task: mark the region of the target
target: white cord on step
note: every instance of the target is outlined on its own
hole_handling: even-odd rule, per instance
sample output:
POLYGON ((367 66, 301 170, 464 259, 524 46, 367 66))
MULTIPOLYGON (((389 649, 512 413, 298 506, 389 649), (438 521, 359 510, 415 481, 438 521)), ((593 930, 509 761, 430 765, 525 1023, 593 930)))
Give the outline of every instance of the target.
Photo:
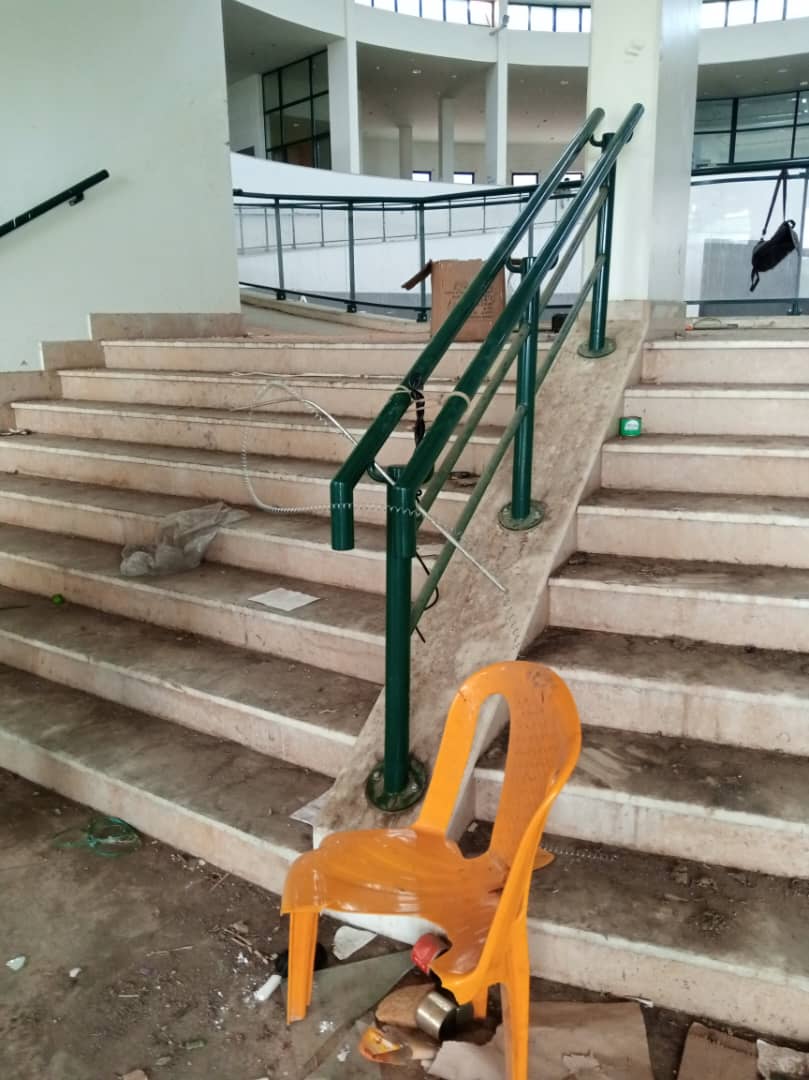
MULTIPOLYGON (((280 404, 284 401, 296 400, 314 411, 318 418, 331 424, 356 447, 359 442, 334 416, 312 399, 305 397, 284 379, 270 378, 265 381, 255 402, 248 406, 235 406, 229 411, 238 412, 251 412, 266 405, 280 404), (263 395, 270 386, 284 390, 290 397, 261 401, 263 395)), ((255 491, 249 474, 247 442, 247 428, 243 429, 241 456, 242 469, 247 488, 255 505, 266 512, 287 514, 321 512, 325 510, 348 509, 352 504, 330 504, 306 507, 283 507, 265 503, 255 491)), ((439 522, 415 499, 416 511, 403 510, 398 512, 422 516, 502 593, 506 593, 505 587, 439 522)), ((374 461, 373 466, 391 487, 396 485, 385 469, 374 461)), ((358 508, 381 512, 383 508, 367 506, 358 508)), ((458 391, 452 391, 465 399, 469 405, 469 397, 458 391)), ((235 374, 253 376, 261 373, 248 372, 235 374)), ((410 395, 410 391, 401 385, 398 389, 410 395)))

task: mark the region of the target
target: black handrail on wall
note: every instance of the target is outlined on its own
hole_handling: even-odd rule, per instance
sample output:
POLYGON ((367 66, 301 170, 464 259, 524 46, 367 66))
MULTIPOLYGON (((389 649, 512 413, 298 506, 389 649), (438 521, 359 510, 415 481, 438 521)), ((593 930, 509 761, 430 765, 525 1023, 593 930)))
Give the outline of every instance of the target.
POLYGON ((84 200, 84 193, 90 188, 108 179, 111 174, 105 169, 91 175, 21 214, 0 225, 0 237, 6 235, 50 211, 65 202, 72 206, 84 200))

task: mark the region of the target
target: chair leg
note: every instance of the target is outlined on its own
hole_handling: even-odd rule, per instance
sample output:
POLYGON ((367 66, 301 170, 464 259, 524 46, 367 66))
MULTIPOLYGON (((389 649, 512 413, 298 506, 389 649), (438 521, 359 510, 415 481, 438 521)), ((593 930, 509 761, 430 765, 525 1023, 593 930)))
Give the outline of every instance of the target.
POLYGON ((488 1009, 488 987, 484 986, 472 1000, 473 1012, 474 1018, 481 1020, 486 1018, 488 1009))
POLYGON ((528 1080, 528 1047, 530 992, 530 966, 525 921, 511 934, 506 959, 506 981, 502 988, 504 992, 503 1010, 506 1040, 507 1080, 528 1080))
POLYGON ((316 947, 319 916, 318 911, 293 911, 290 916, 287 1005, 287 1023, 290 1024, 305 1017, 311 1000, 315 951, 316 947))

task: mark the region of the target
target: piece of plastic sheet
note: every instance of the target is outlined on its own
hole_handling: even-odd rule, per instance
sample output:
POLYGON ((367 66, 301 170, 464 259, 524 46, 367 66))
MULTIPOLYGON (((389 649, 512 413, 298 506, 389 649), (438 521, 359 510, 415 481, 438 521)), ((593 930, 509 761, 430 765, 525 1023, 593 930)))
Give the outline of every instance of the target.
POLYGON ((172 574, 194 569, 200 565, 209 546, 223 526, 231 525, 250 516, 244 511, 232 509, 222 502, 218 502, 190 510, 182 511, 165 517, 158 523, 154 544, 126 546, 123 551, 120 571, 124 577, 155 576, 172 574))

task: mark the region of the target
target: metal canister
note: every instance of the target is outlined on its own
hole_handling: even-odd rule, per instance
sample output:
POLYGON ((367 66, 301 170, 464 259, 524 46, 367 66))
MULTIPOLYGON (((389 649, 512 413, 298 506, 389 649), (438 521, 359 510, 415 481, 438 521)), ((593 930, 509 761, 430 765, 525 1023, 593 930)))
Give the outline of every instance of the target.
POLYGON ((440 991, 430 991, 419 1004, 416 1011, 416 1019, 419 1029, 438 1041, 451 1037, 458 1029, 471 1021, 473 1014, 472 1003, 461 1006, 457 1004, 453 997, 440 991))

